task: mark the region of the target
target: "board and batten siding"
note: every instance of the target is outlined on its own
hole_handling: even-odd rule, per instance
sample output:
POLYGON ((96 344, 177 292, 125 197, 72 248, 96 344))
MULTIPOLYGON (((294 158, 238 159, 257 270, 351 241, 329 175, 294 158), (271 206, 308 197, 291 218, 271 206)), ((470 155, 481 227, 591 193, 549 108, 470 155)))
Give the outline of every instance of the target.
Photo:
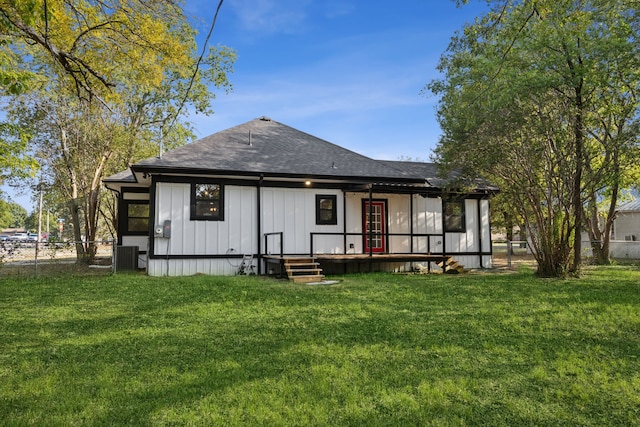
MULTIPOLYGON (((330 236, 315 236, 314 241, 314 253, 342 253, 343 209, 342 191, 333 189, 300 189, 263 187, 261 198, 262 222, 262 233, 277 233, 282 232, 284 254, 308 254, 311 246, 311 232, 337 233, 330 236), (336 225, 316 225, 316 195, 336 195, 336 213, 338 220, 336 225)), ((268 239, 267 247, 263 249, 265 254, 279 254, 280 248, 279 237, 273 236, 268 239)))
POLYGON ((484 253, 488 253, 489 255, 482 255, 482 268, 493 268, 491 251, 492 253, 490 212, 490 201, 487 199, 483 199, 478 201, 480 204, 480 219, 482 226, 482 246, 481 251, 484 253))
MULTIPOLYGON (((235 274, 240 263, 240 258, 204 258, 213 255, 224 256, 229 255, 258 254, 257 219, 257 187, 225 185, 224 190, 224 221, 190 221, 190 184, 159 182, 156 189, 155 224, 161 224, 166 220, 171 220, 171 239, 154 237, 154 252, 159 258, 150 260, 148 271, 151 275, 235 274), (186 256, 194 258, 175 259, 170 256, 186 256), (198 259, 198 255, 206 256, 198 259)), ((261 192, 261 240, 265 233, 283 232, 283 253, 288 254, 308 254, 310 249, 310 232, 337 233, 332 236, 317 236, 314 242, 317 253, 342 253, 343 208, 342 191, 331 189, 301 189, 262 187, 261 192), (316 225, 316 195, 336 195, 337 225, 316 225)), ((271 236, 266 247, 262 247, 262 254, 280 254, 279 236, 271 236)), ((259 243, 264 246, 264 240, 259 243)))
POLYGON ((472 199, 467 199, 465 202, 465 232, 448 232, 445 236, 445 243, 446 241, 445 251, 449 253, 472 252, 477 252, 480 250, 479 243, 480 239, 478 235, 478 223, 477 204, 478 200, 472 199))
MULTIPOLYGON (((156 186, 155 217, 151 219, 155 225, 161 225, 166 220, 171 220, 171 239, 154 237, 153 251, 156 258, 148 259, 148 274, 153 275, 236 274, 242 254, 280 254, 280 236, 270 236, 264 246, 264 233, 282 233, 284 255, 307 254, 311 248, 311 232, 335 234, 314 237, 314 254, 339 254, 344 252, 343 231, 359 235, 346 237, 346 253, 363 253, 363 201, 369 200, 366 193, 345 193, 336 189, 261 187, 253 186, 224 185, 224 221, 191 221, 190 216, 191 187, 189 183, 158 182, 156 186), (336 195, 337 225, 316 225, 316 195, 336 195), (260 191, 260 219, 257 212, 257 191, 260 191), (258 237, 258 220, 260 220, 261 237, 258 237)), ((491 255, 480 256, 471 254, 481 252, 490 253, 489 200, 466 199, 465 204, 466 231, 461 233, 447 233, 443 236, 413 237, 413 253, 441 253, 444 242, 446 254, 464 253, 456 258, 468 268, 491 267, 491 255)), ((418 195, 396 194, 374 194, 373 199, 387 201, 386 233, 410 233, 413 224, 413 234, 441 234, 443 225, 441 198, 425 198, 418 195), (413 219, 410 211, 413 203, 413 219)), ((407 236, 389 236, 387 250, 392 253, 411 253, 411 238, 407 236)))
POLYGON ((154 255, 167 257, 167 259, 150 259, 148 273, 155 276, 162 275, 223 274, 235 274, 240 263, 240 259, 226 259, 206 258, 205 256, 234 254, 239 255, 257 253, 256 187, 228 185, 224 187, 224 221, 190 220, 190 208, 191 186, 187 183, 176 183, 158 182, 156 189, 156 200, 154 224, 162 225, 165 220, 171 220, 171 239, 154 237, 154 255), (168 259, 175 255, 182 256, 194 256, 201 255, 205 257, 197 259, 168 259))
MULTIPOLYGON (((406 195, 374 193, 372 199, 375 201, 386 201, 386 217, 385 232, 388 234, 408 234, 410 230, 410 196, 406 195)), ((364 253, 363 221, 364 221, 363 203, 369 200, 368 194, 363 193, 346 193, 346 203, 347 207, 346 214, 347 233, 358 233, 358 235, 347 236, 347 252, 356 253, 364 253), (353 248, 349 247, 353 244, 353 248)), ((393 253, 410 253, 410 236, 388 236, 387 243, 387 251, 393 253)))
POLYGON ((490 253, 491 249, 491 238, 489 214, 489 201, 485 199, 465 199, 465 222, 466 226, 465 231, 461 233, 449 232, 445 234, 445 252, 452 255, 463 265, 467 268, 490 268, 492 264, 492 260, 491 255, 465 255, 455 256, 456 253, 490 253), (482 256, 482 263, 479 261, 482 256))
MULTIPOLYGON (((419 195, 414 195, 414 215, 413 225, 415 234, 442 234, 443 219, 442 218, 442 201, 440 198, 430 197, 425 198, 419 195)), ((431 236, 427 237, 414 237, 414 252, 423 253, 431 252, 436 254, 442 252, 442 236, 431 236)))
MULTIPOLYGON (((491 248, 489 220, 489 200, 465 199, 465 233, 446 233, 443 241, 442 232, 443 228, 442 199, 435 197, 423 197, 419 195, 382 194, 373 193, 372 200, 385 200, 387 204, 387 232, 391 234, 398 233, 409 233, 413 225, 413 234, 437 234, 437 236, 413 236, 413 253, 442 253, 444 243, 446 253, 452 255, 468 268, 491 267, 491 255, 482 255, 482 265, 478 255, 454 255, 458 253, 469 253, 490 252, 491 248), (411 210, 411 198, 413 198, 413 219, 411 224, 409 218, 411 210)), ((362 203, 370 198, 363 193, 347 193, 347 232, 362 233, 362 224, 363 218, 362 203)), ((388 236, 388 251, 392 253, 411 253, 411 244, 409 236, 388 236)), ((348 236, 348 243, 354 244, 353 253, 363 253, 363 238, 359 236, 348 236)))
POLYGON ((640 212, 628 211, 623 211, 618 213, 614 221, 614 232, 615 240, 632 241, 640 241, 640 212))
MULTIPOLYGON (((387 204, 387 232, 391 234, 397 233, 402 234, 407 234, 411 232, 411 222, 413 222, 413 234, 442 234, 442 202, 440 198, 425 198, 418 195, 402 195, 373 193, 372 200, 385 200, 387 204), (413 220, 410 221, 411 209, 411 198, 413 198, 413 220)), ((347 232, 354 233, 362 233, 363 214, 362 210, 363 202, 369 200, 368 196, 361 193, 347 193, 347 232)), ((442 238, 437 236, 425 237, 413 236, 413 251, 417 253, 427 253, 429 248, 432 253, 442 252, 442 238), (430 238, 430 245, 426 240, 430 238)), ((389 252, 402 253, 410 253, 411 249, 410 236, 389 236, 389 252)), ((362 236, 349 236, 348 241, 354 244, 354 253, 363 253, 362 236)))

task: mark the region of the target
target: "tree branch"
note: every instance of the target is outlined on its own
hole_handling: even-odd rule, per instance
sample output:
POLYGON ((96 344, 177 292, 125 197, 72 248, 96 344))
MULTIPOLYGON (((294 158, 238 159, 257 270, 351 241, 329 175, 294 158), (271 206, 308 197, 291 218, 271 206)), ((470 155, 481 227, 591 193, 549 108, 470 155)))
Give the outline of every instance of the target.
MULTIPOLYGON (((219 12, 223 3, 223 0, 219 0, 209 31, 206 38, 200 55, 195 65, 194 71, 191 77, 186 91, 174 115, 173 116, 171 124, 170 123, 168 131, 174 126, 177 119, 185 105, 200 67, 200 65, 204 57, 207 47, 207 45, 212 34, 216 23, 219 12)), ((167 117, 168 120, 171 117, 167 117)), ((164 127, 164 120, 163 125, 164 127)))

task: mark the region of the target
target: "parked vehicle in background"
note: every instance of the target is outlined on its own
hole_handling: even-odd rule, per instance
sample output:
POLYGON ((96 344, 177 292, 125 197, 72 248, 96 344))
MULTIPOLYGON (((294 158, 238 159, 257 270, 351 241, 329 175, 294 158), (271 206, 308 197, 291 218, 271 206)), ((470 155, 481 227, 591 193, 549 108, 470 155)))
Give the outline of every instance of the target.
POLYGON ((9 241, 11 240, 11 236, 7 235, 0 235, 0 242, 4 242, 9 241))
POLYGON ((24 232, 18 232, 20 233, 16 233, 12 236, 11 236, 10 240, 16 242, 24 242, 28 241, 28 237, 29 237, 28 233, 24 232))
POLYGON ((38 234, 36 233, 28 233, 27 240, 29 242, 37 242, 38 240, 38 234))

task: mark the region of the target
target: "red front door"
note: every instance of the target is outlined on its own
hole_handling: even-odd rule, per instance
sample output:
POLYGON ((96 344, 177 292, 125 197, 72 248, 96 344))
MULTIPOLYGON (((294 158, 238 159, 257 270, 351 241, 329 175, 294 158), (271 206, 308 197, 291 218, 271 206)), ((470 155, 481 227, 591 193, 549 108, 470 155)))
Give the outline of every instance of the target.
POLYGON ((370 201, 365 201, 363 204, 363 230, 365 231, 364 242, 365 253, 369 253, 371 247, 371 252, 376 253, 382 253, 386 252, 386 201, 372 201, 370 206, 370 201))

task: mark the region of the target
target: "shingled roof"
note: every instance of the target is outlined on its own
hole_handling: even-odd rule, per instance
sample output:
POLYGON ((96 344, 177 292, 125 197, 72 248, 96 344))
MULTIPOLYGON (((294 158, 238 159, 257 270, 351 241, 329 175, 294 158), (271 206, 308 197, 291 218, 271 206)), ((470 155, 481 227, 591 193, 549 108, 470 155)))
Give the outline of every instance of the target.
MULTIPOLYGON (((267 118, 261 117, 203 138, 192 143, 164 153, 162 157, 151 158, 138 162, 131 168, 135 171, 154 170, 175 170, 223 173, 227 172, 287 176, 285 175, 301 176, 353 178, 368 178, 416 181, 415 177, 402 170, 359 154, 329 142, 267 118)), ((425 182, 420 177, 418 181, 425 182)))
MULTIPOLYGON (((433 163, 405 161, 389 161, 383 160, 379 162, 402 171, 407 175, 424 180, 428 186, 436 188, 443 188, 460 178, 459 174, 453 173, 449 176, 445 178, 440 175, 437 164, 433 163)), ((466 180, 467 184, 473 186, 475 189, 496 192, 500 190, 497 187, 482 179, 466 180)))
MULTIPOLYGON (((261 117, 240 125, 221 131, 165 153, 160 157, 149 158, 134 164, 131 168, 105 179, 104 183, 129 183, 137 181, 133 172, 143 174, 225 175, 291 178, 295 177, 368 183, 379 186, 392 186, 397 189, 403 187, 426 190, 442 189, 448 181, 438 175, 437 167, 434 163, 375 160, 265 117, 261 117)), ((476 189, 483 193, 498 191, 496 187, 476 179, 476 189)))

